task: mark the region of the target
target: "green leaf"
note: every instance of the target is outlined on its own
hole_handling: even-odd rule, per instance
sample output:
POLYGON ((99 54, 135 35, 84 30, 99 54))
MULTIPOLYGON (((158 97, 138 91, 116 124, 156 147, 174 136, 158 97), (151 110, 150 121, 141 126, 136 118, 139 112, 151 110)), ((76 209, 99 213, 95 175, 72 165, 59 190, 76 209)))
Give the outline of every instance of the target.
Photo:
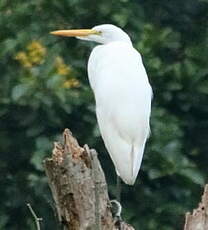
POLYGON ((15 86, 14 87, 12 90, 12 95, 11 95, 13 100, 16 101, 18 101, 22 97, 26 95, 27 95, 27 94, 29 90, 28 86, 24 84, 20 84, 15 86))

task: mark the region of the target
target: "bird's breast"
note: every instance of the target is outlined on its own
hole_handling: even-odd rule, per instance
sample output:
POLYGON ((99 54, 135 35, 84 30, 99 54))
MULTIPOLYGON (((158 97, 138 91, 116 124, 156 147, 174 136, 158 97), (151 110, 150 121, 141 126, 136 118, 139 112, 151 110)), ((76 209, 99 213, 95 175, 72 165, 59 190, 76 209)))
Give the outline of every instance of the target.
POLYGON ((148 81, 144 67, 142 61, 141 56, 131 45, 124 42, 114 42, 104 45, 100 45, 94 48, 90 56, 88 63, 88 76, 93 90, 99 82, 103 84, 103 79, 110 83, 109 79, 110 80, 115 81, 113 80, 120 81, 129 81, 131 84, 131 80, 136 79, 140 76, 140 82, 144 81, 148 81))
POLYGON ((130 45, 123 42, 112 42, 112 44, 102 45, 96 47, 92 52, 89 59, 88 66, 88 75, 91 86, 95 94, 104 91, 108 94, 120 95, 119 96, 121 100, 121 97, 126 97, 137 96, 134 94, 145 94, 146 89, 149 92, 150 87, 146 72, 142 62, 141 55, 130 45))

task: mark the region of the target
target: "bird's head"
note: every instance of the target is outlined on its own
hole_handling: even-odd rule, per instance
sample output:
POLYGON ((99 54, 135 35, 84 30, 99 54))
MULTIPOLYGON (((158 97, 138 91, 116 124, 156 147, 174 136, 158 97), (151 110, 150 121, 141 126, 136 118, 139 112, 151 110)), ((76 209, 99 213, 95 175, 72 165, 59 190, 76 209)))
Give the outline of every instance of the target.
POLYGON ((65 30, 60 30, 51 32, 51 34, 59 36, 74 37, 84 40, 93 41, 100 43, 105 44, 115 41, 121 41, 126 42, 131 44, 131 41, 128 35, 120 28, 116 26, 109 24, 102 24, 104 25, 99 25, 94 27, 91 29, 85 29, 65 30))

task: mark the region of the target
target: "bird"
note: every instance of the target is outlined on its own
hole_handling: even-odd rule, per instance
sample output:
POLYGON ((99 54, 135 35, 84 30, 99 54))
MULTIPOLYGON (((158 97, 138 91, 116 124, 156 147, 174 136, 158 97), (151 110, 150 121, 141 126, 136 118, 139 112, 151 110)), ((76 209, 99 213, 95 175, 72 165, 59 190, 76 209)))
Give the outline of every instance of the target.
POLYGON ((151 112, 152 90, 142 59, 141 54, 134 48, 129 35, 120 28, 111 24, 102 24, 89 29, 58 30, 51 32, 52 35, 70 37, 75 37, 84 40, 100 43, 94 47, 90 55, 87 65, 89 82, 95 97, 96 113, 97 120, 100 132, 107 150, 113 162, 117 174, 126 184, 130 185, 134 184, 141 166, 145 145, 150 133, 150 118, 151 112))

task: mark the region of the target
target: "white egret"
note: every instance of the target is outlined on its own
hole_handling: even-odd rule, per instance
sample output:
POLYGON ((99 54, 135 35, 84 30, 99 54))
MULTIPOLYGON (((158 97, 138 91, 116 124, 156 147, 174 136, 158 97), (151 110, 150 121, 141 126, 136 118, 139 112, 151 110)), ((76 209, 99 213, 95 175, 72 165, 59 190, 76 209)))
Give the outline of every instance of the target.
POLYGON ((132 43, 128 35, 121 29, 113 25, 107 24, 96 26, 91 29, 65 30, 52 31, 51 34, 61 36, 76 37, 80 39, 102 43, 94 48, 89 58, 88 65, 88 75, 90 84, 95 96, 96 106, 96 112, 99 128, 106 147, 114 164, 118 177, 119 175, 126 184, 133 185, 135 181, 141 165, 145 144, 150 132, 149 123, 151 108, 151 104, 152 90, 139 52, 133 48, 132 43))

